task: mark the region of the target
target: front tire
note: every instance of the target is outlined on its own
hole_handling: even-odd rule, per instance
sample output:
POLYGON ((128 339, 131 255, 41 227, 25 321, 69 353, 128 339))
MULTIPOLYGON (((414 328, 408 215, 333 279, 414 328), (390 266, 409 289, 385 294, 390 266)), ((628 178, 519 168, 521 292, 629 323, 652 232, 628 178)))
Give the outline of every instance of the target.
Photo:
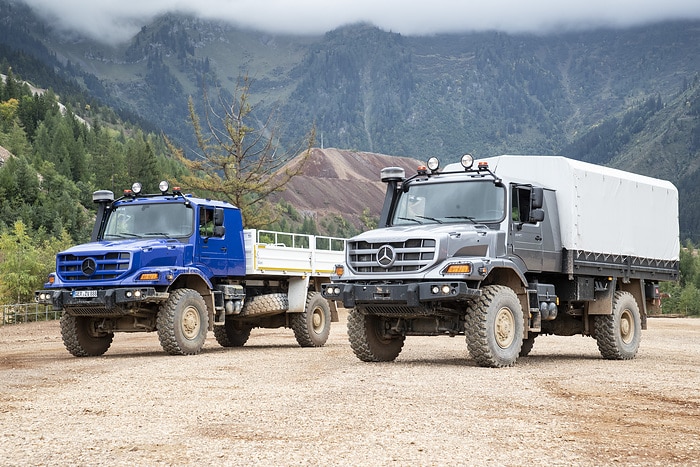
POLYGON ((208 315, 206 305, 202 297, 197 291, 190 289, 178 289, 171 293, 165 304, 161 306, 157 319, 157 331, 162 348, 171 355, 194 355, 200 352, 204 344, 208 328, 208 315))
POLYGON ((327 300, 318 292, 308 292, 307 299, 305 305, 305 309, 303 313, 293 314, 291 318, 291 326, 294 332, 296 340, 301 347, 322 347, 326 343, 330 333, 331 320, 330 307, 327 300))
POLYGON ((405 335, 394 336, 390 336, 385 333, 384 326, 385 320, 380 317, 372 315, 366 315, 355 309, 349 312, 347 324, 349 340, 354 353, 361 360, 367 362, 383 362, 394 361, 401 352, 405 339, 405 335))
POLYGON ((618 291, 614 293, 611 315, 596 315, 594 319, 595 336, 599 350, 603 358, 615 360, 627 360, 635 357, 639 347, 641 338, 641 319, 638 305, 635 299, 629 292, 618 291))
POLYGON ((60 324, 62 339, 65 347, 71 354, 77 357, 81 357, 98 356, 104 354, 109 348, 112 342, 114 334, 106 332, 98 331, 96 327, 97 320, 91 317, 77 316, 72 316, 64 313, 60 320, 60 324))
POLYGON ((522 308, 517 296, 513 290, 505 286, 492 285, 483 287, 481 295, 478 300, 471 304, 467 311, 465 327, 466 340, 469 353, 478 365, 486 367, 503 367, 512 366, 516 361, 520 353, 523 341, 524 323, 522 308))

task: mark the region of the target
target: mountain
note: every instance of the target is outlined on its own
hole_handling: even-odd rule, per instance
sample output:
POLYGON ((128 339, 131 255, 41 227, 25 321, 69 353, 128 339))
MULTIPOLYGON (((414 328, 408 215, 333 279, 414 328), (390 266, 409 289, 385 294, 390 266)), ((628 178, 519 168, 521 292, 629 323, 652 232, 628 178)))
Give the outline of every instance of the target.
MULTIPOLYGON (((304 164, 303 174, 292 178, 284 191, 275 196, 294 208, 301 216, 314 218, 319 225, 338 221, 340 215, 356 229, 366 229, 362 217, 378 218, 383 204, 386 186, 380 179, 381 169, 391 166, 403 168, 408 176, 416 174, 416 168, 425 162, 410 158, 328 148, 324 149, 314 148, 304 164)), ((296 158, 281 170, 294 168, 299 163, 300 158, 296 158)))
POLYGON ((433 154, 447 160, 468 152, 480 157, 504 153, 560 154, 670 180, 679 186, 681 197, 681 230, 684 237, 700 240, 700 215, 695 215, 700 167, 700 82, 700 21, 669 22, 624 29, 606 29, 543 35, 510 35, 496 32, 407 36, 385 31, 368 24, 353 24, 316 36, 273 35, 180 14, 166 14, 143 27, 127 44, 105 45, 74 34, 55 30, 21 3, 0 0, 0 64, 9 63, 21 77, 62 94, 76 89, 116 110, 123 117, 163 131, 187 150, 195 146, 186 103, 190 95, 199 113, 205 107, 201 91, 206 88, 212 102, 230 101, 242 76, 251 77, 250 100, 257 120, 278 122, 281 149, 294 146, 314 125, 319 146, 377 154, 387 154, 425 160, 433 154))

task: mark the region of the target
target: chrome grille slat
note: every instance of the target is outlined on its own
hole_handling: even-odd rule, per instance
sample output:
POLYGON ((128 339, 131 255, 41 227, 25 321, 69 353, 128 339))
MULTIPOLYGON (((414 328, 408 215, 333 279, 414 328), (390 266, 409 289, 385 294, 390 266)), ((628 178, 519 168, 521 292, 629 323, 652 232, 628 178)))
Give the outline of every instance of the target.
POLYGON ((348 263, 350 268, 359 273, 416 272, 433 263, 435 259, 436 243, 435 239, 410 239, 403 242, 375 242, 357 241, 348 243, 348 263), (391 246, 396 256, 394 263, 388 269, 378 264, 378 253, 383 246, 391 246))
POLYGON ((129 252, 111 252, 99 254, 61 254, 57 256, 57 273, 61 279, 67 282, 76 281, 96 281, 113 280, 118 279, 126 274, 130 268, 131 256, 129 252), (83 262, 89 258, 93 259, 96 265, 96 271, 88 277, 82 270, 83 262))

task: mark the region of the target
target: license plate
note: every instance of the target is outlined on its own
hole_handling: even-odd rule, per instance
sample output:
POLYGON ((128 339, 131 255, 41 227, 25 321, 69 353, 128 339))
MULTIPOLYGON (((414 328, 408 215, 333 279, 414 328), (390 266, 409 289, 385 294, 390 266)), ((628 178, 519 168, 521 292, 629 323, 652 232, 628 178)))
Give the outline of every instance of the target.
POLYGON ((78 298, 96 298, 98 294, 97 295, 97 290, 77 290, 73 292, 73 297, 78 298))

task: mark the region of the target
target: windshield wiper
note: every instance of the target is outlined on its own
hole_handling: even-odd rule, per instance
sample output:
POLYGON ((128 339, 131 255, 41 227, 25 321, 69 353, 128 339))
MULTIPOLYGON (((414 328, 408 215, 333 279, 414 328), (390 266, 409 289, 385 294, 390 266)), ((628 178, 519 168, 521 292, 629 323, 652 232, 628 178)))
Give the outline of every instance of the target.
POLYGON ((150 232, 142 234, 145 236, 162 236, 166 238, 170 238, 170 236, 168 233, 162 232, 150 232))
POLYGON ((421 217, 419 218, 430 220, 440 224, 444 223, 440 220, 432 217, 421 216, 419 215, 415 217, 421 217))
MULTIPOLYGON (((423 223, 414 218, 402 217, 398 217, 398 219, 403 220, 411 221, 415 222, 419 224, 421 224, 423 223)), ((419 217, 421 217, 420 215, 419 217)))
POLYGON ((453 219, 465 219, 470 221, 474 224, 478 224, 474 217, 466 216, 446 216, 446 218, 453 219))

